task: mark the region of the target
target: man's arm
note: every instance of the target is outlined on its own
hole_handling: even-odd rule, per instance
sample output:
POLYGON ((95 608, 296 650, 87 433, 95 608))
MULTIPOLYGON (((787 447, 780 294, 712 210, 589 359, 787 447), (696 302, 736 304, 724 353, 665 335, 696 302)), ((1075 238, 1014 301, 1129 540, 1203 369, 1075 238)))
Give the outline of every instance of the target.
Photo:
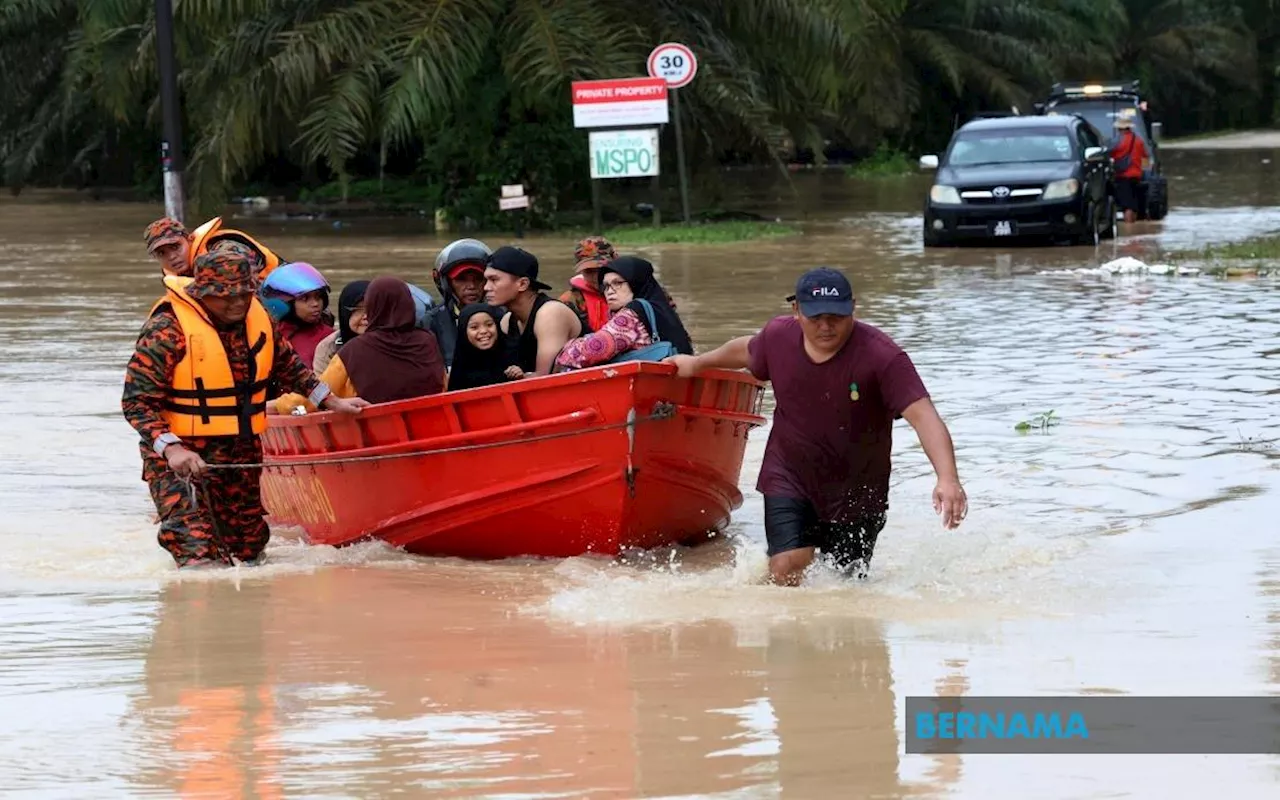
POLYGON ((573 330, 578 320, 577 316, 568 306, 558 303, 545 305, 535 319, 534 332, 538 345, 535 376, 541 376, 550 374, 556 358, 566 343, 573 339, 573 330))
POLYGON ((673 356, 664 360, 677 366, 679 376, 690 377, 702 371, 710 369, 747 369, 750 361, 749 343, 754 336, 744 336, 733 339, 717 348, 706 353, 694 356, 684 355, 673 356))
POLYGON ((168 424, 163 416, 164 406, 175 368, 185 354, 185 338, 176 319, 170 311, 164 310, 149 319, 140 335, 133 355, 127 367, 122 398, 122 410, 125 418, 145 442, 152 446, 162 456, 164 447, 177 442, 177 437, 170 433, 168 424))
POLYGON ((901 414, 914 429, 923 448, 935 471, 937 482, 933 495, 935 510, 942 514, 944 528, 956 528, 967 513, 967 499, 959 480, 953 442, 947 427, 929 398, 925 397, 913 402, 901 414))

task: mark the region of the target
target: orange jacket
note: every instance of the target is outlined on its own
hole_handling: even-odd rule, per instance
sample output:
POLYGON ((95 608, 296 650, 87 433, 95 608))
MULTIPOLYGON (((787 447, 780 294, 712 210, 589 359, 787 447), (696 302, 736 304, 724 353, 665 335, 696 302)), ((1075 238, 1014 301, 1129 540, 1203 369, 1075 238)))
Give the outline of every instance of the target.
POLYGON ((1127 130, 1121 136, 1120 140, 1111 151, 1111 156, 1116 163, 1116 178, 1133 179, 1141 178, 1143 174, 1143 166, 1147 156, 1146 145, 1132 130, 1127 130))
POLYGON ((222 227, 222 217, 215 217, 195 229, 192 233, 192 239, 188 257, 193 265, 198 256, 208 252, 213 243, 221 239, 229 239, 247 245, 262 255, 263 267, 258 276, 259 281, 264 280, 283 261, 279 256, 252 237, 241 231, 222 227))

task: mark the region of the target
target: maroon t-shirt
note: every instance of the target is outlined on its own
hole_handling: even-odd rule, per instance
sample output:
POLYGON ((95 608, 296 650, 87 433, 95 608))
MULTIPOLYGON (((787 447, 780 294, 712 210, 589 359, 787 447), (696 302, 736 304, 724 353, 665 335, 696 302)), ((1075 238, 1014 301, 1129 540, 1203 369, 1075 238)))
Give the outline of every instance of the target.
POLYGON ((845 521, 882 513, 887 509, 893 423, 907 407, 928 394, 909 356, 883 332, 858 320, 849 340, 834 357, 817 365, 806 354, 800 322, 790 315, 774 318, 749 342, 749 369, 757 379, 771 381, 776 401, 773 423, 756 489, 766 495, 810 500, 823 521, 845 521))

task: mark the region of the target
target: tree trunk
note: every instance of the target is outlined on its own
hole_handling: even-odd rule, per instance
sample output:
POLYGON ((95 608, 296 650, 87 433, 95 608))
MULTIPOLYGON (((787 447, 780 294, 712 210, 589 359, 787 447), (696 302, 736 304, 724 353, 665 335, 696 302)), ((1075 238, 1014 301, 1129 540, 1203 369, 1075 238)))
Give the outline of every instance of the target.
POLYGON ((1277 76, 1277 69, 1280 65, 1280 34, 1274 34, 1265 38, 1259 38, 1257 43, 1258 51, 1258 66, 1259 94, 1257 112, 1259 124, 1270 128, 1276 121, 1276 110, 1277 84, 1280 80, 1277 76))

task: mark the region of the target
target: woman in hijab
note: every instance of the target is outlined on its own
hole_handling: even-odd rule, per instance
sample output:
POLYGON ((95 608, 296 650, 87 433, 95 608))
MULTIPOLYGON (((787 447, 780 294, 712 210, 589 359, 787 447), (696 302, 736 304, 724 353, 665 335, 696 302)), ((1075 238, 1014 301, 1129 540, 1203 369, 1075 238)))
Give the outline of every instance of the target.
POLYGON ((638 257, 624 256, 613 260, 602 266, 599 275, 600 285, 612 315, 602 329, 569 342, 557 357, 555 371, 578 369, 606 363, 659 342, 669 343, 677 353, 692 354, 693 350, 689 336, 665 291, 654 276, 652 263, 638 257))
POLYGON ((523 377, 520 367, 511 365, 498 323, 503 312, 492 305, 478 303, 465 306, 459 314, 454 357, 449 376, 449 392, 492 385, 523 377))
POLYGON ((364 299, 370 281, 358 280, 347 284, 340 293, 338 307, 338 328, 317 345, 313 369, 318 375, 324 373, 334 355, 344 345, 366 330, 368 326, 368 321, 364 299))
MULTIPOLYGON (((364 295, 368 329, 343 345, 340 352, 334 355, 321 378, 338 397, 359 396, 370 403, 377 404, 436 394, 444 391, 446 380, 444 361, 433 333, 416 328, 416 306, 407 283, 394 277, 380 277, 370 282, 364 295)), ((277 413, 291 413, 298 405, 315 410, 304 397, 294 394, 279 398, 273 406, 277 413)))

